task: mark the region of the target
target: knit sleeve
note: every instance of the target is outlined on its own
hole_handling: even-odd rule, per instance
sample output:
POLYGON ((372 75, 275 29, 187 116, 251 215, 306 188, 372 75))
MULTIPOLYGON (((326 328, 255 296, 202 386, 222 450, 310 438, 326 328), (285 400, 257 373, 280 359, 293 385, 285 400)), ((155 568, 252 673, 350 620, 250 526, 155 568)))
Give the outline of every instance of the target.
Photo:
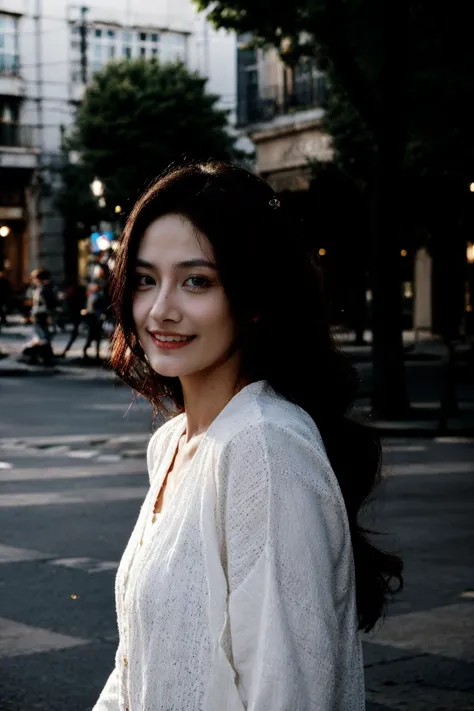
MULTIPOLYGON (((227 568, 229 587, 229 619, 232 643, 232 655, 243 703, 249 711, 331 711, 340 707, 337 702, 338 685, 352 683, 350 678, 338 679, 338 659, 345 631, 340 628, 337 609, 343 602, 352 580, 350 539, 342 495, 316 432, 313 439, 275 424, 262 422, 237 435, 227 448, 224 461, 227 470, 226 533, 227 568)), ((363 708, 361 699, 356 697, 350 711, 363 708)), ((351 642, 356 653, 356 628, 351 642)))
POLYGON ((116 666, 108 678, 108 679, 102 691, 98 700, 92 710, 93 711, 120 711, 119 696, 119 692, 118 671, 116 666))

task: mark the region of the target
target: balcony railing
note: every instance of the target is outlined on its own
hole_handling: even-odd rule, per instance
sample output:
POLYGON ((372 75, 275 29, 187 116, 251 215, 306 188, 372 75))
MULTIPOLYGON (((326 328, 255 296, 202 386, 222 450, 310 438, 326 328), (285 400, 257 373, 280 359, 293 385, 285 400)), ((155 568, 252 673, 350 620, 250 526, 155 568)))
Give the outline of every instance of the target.
POLYGON ((4 123, 0 122, 0 148, 4 147, 27 148, 35 148, 35 128, 32 126, 13 123, 4 123))
POLYGON ((268 122, 279 116, 285 115, 312 108, 324 107, 327 96, 327 80, 323 75, 302 75, 294 79, 292 87, 288 90, 281 86, 268 87, 255 94, 251 90, 247 92, 247 96, 242 97, 239 101, 238 110, 238 125, 243 126, 255 123, 268 122))

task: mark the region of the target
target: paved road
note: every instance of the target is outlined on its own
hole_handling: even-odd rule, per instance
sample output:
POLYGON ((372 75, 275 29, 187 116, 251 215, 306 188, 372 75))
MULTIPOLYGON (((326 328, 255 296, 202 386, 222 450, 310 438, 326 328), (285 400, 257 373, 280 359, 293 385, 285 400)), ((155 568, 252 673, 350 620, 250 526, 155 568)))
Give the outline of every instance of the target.
MULTIPOLYGON (((0 660, 0 711, 86 711, 92 707, 111 667, 117 640, 113 596, 114 571, 146 491, 145 446, 150 427, 150 410, 141 403, 124 418, 131 395, 109 379, 81 378, 6 378, 0 384, 0 660), (123 440, 92 436, 98 432, 119 435, 123 440)), ((406 589, 382 628, 364 643, 368 711, 434 711, 474 710, 474 581, 473 558, 474 441, 410 441, 387 442, 387 480, 372 514, 400 547, 406 561, 406 589)))

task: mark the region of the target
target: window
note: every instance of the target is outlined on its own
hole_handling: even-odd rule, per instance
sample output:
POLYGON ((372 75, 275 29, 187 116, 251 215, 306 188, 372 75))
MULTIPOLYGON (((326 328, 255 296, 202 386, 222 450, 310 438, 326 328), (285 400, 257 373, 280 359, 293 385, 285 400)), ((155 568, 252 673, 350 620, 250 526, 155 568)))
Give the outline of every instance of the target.
POLYGON ((130 44, 132 41, 132 33, 128 31, 126 31, 122 33, 122 38, 125 43, 130 44))
POLYGON ((125 58, 131 58, 132 54, 131 49, 131 47, 123 47, 123 49, 122 53, 125 58))
POLYGON ((178 60, 184 61, 186 56, 186 36, 182 34, 173 32, 165 32, 161 34, 161 57, 164 62, 172 62, 178 60))
POLYGON ((80 49, 80 41, 76 40, 72 40, 71 43, 71 49, 75 52, 79 51, 80 49))
POLYGON ((82 69, 80 61, 72 61, 71 64, 71 68, 70 75, 72 83, 78 83, 82 82, 82 69))
POLYGON ((102 56, 102 47, 100 44, 96 44, 94 47, 94 58, 96 59, 100 59, 102 56))
POLYGON ((102 29, 96 29, 95 32, 95 37, 97 38, 101 38, 102 36, 102 29))
POLYGON ((111 59, 115 57, 115 47, 114 45, 110 45, 108 48, 108 58, 111 59))
POLYGON ((146 57, 146 49, 145 47, 141 47, 140 50, 140 56, 142 57, 146 57))
POLYGON ((147 40, 147 33, 143 32, 140 32, 139 34, 140 42, 146 42, 147 40))
POLYGON ((111 30, 108 30, 107 33, 107 37, 110 39, 115 39, 115 31, 111 30))
POLYGON ((152 56, 152 57, 156 57, 158 55, 158 51, 157 48, 152 48, 151 52, 152 56))
POLYGON ((151 36, 151 41, 155 43, 159 41, 159 35, 156 33, 152 33, 151 36))
POLYGON ((0 74, 17 74, 19 70, 18 35, 18 18, 14 16, 0 13, 0 74))

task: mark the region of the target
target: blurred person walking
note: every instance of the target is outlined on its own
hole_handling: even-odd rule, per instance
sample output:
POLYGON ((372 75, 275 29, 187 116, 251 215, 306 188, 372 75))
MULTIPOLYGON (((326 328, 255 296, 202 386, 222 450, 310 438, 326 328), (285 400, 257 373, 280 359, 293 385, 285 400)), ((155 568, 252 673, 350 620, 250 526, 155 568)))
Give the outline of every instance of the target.
POLYGON ((6 274, 3 270, 0 270, 0 327, 8 325, 7 318, 7 314, 11 299, 13 290, 10 282, 6 274))
POLYGON ((133 209, 124 231, 113 275, 112 297, 116 320, 111 361, 119 377, 151 402, 156 412, 168 419, 150 439, 147 456, 150 486, 117 573, 116 594, 119 639, 114 668, 93 711, 179 710, 185 711, 362 711, 365 707, 364 674, 359 630, 370 631, 380 618, 392 593, 401 587, 401 559, 377 548, 360 522, 359 511, 380 478, 380 444, 375 434, 347 417, 358 384, 352 367, 332 344, 317 267, 305 236, 266 183, 245 170, 218 161, 172 169, 147 190, 133 209))
POLYGON ((86 340, 83 351, 83 358, 88 361, 89 357, 87 351, 92 344, 95 343, 96 349, 96 360, 100 360, 100 348, 103 335, 103 328, 106 317, 106 310, 107 306, 106 297, 100 283, 94 281, 89 286, 87 290, 87 297, 86 308, 84 314, 84 319, 88 330, 86 340))
POLYGON ((68 342, 60 357, 65 357, 78 337, 79 331, 83 318, 83 312, 86 306, 87 290, 85 286, 81 283, 76 281, 71 284, 66 288, 64 297, 67 308, 67 319, 72 327, 71 333, 68 342))
POLYGON ((53 321, 54 313, 57 303, 50 272, 46 269, 38 268, 31 273, 32 284, 33 288, 31 314, 34 335, 31 341, 26 344, 23 350, 23 355, 27 356, 32 364, 36 364, 40 358, 45 366, 53 365, 53 352, 51 344, 51 335, 50 326, 53 321))

